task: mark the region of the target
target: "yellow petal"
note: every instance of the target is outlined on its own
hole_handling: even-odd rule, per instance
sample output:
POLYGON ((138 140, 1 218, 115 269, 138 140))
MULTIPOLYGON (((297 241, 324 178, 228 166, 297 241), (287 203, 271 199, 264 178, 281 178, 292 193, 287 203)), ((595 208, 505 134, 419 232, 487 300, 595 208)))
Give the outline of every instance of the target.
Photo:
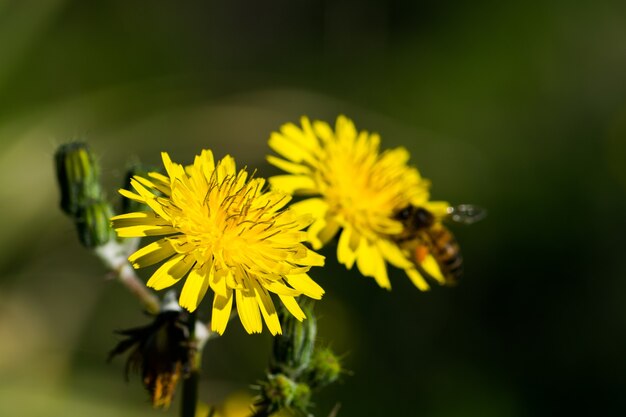
POLYGON ((287 309, 297 320, 301 321, 306 318, 305 314, 298 304, 294 297, 290 296, 281 295, 279 294, 278 296, 287 309))
POLYGON ((282 332, 278 316, 273 303, 270 296, 265 289, 255 282, 254 287, 255 292, 257 301, 264 320, 269 330, 272 335, 282 334, 282 332))
POLYGON ((351 269, 356 259, 356 253, 352 250, 350 246, 350 242, 352 238, 352 229, 349 227, 345 227, 341 233, 338 243, 337 252, 337 257, 339 262, 347 267, 347 269, 351 269))
POLYGON ((137 176, 133 176, 133 178, 145 186, 156 190, 166 195, 169 195, 170 191, 170 187, 162 184, 158 182, 153 182, 143 177, 136 175, 137 176))
POLYGON ((305 161, 309 162, 313 161, 313 159, 308 151, 284 136, 278 133, 272 133, 268 142, 269 146, 278 153, 288 160, 297 163, 305 161))
POLYGON ((352 139, 357 136, 357 132, 353 121, 349 119, 343 115, 341 115, 337 118, 336 125, 336 134, 338 138, 348 138, 352 139))
POLYGON ((176 253, 176 252, 166 237, 150 244, 134 252, 128 259, 134 268, 140 268, 155 264, 167 258, 176 253))
POLYGON ((249 334, 256 333, 260 333, 262 330, 262 323, 258 304, 254 292, 250 290, 236 290, 236 306, 241 321, 245 329, 249 334))
POLYGON ((214 273, 210 280, 210 285, 212 289, 217 295, 225 298, 229 294, 231 289, 228 287, 227 283, 229 280, 233 280, 232 274, 229 270, 226 274, 219 273, 214 273))
POLYGON ((121 228, 116 228, 117 235, 122 238, 135 237, 151 236, 166 235, 173 234, 179 232, 176 228, 169 226, 138 225, 138 226, 125 227, 121 228))
POLYGON ((144 187, 135 179, 131 179, 130 183, 133 187, 145 201, 145 205, 146 204, 157 214, 163 218, 169 220, 169 215, 164 211, 162 206, 157 201, 156 196, 149 191, 144 187))
POLYGON ((168 237, 166 238, 169 242, 174 250, 178 253, 188 253, 197 248, 197 246, 191 242, 189 240, 188 236, 182 234, 174 237, 168 237))
POLYGON ((377 245, 379 249, 383 256, 389 263, 398 268, 403 269, 411 268, 412 264, 411 262, 395 243, 390 242, 386 240, 381 239, 377 241, 377 245))
POLYGON ((448 209, 450 208, 450 204, 448 202, 440 201, 430 201, 426 203, 425 202, 424 207, 436 217, 441 218, 448 216, 448 209))
POLYGON ((274 293, 280 296, 286 296, 293 297, 297 296, 301 294, 301 292, 289 287, 281 282, 277 281, 267 281, 262 284, 265 288, 274 293))
POLYGON ((325 257, 316 253, 316 252, 307 249, 305 257, 299 258, 295 258, 296 263, 300 265, 315 266, 324 266, 325 261, 325 257))
POLYGON ((119 189, 118 192, 123 196, 134 201, 141 203, 145 203, 145 201, 143 197, 131 191, 123 189, 119 189))
POLYGON ((184 308, 191 312, 195 311, 201 301, 204 297, 209 285, 208 267, 204 266, 200 268, 193 268, 187 277, 179 298, 179 304, 184 308))
POLYGON ((315 181, 311 177, 299 175, 280 175, 269 178, 269 181, 272 188, 289 194, 293 194, 298 191, 310 191, 316 189, 315 181))
POLYGON ((429 286, 422 276, 416 269, 411 268, 405 270, 408 276, 416 287, 422 291, 427 291, 431 288, 429 286))
POLYGON ((233 300, 232 289, 227 288, 226 295, 222 296, 216 294, 214 298, 213 303, 211 322, 211 330, 221 335, 225 330, 230 319, 233 300))
POLYGON ((328 210, 328 203, 324 200, 320 198, 310 198, 294 203, 290 207, 291 209, 300 214, 309 214, 316 218, 323 218, 328 210))
POLYGON ((403 147, 393 148, 382 153, 380 157, 380 163, 385 165, 394 166, 403 165, 407 163, 410 158, 410 155, 407 149, 403 147))
POLYGON ((445 279, 442 273, 438 264, 432 255, 428 255, 420 264, 423 269, 427 273, 441 284, 445 284, 445 279))
POLYGON ((180 164, 174 163, 171 160, 167 152, 162 152, 161 154, 163 163, 166 170, 170 178, 170 182, 172 185, 175 180, 185 176, 184 169, 180 164))
MULTIPOLYGON (((328 220, 325 226, 317 233, 317 237, 319 242, 321 246, 320 247, 325 245, 336 235, 340 228, 340 224, 333 220, 328 220)), ((312 233, 313 226, 308 230, 312 233)), ((314 245, 314 249, 320 249, 316 248, 314 245)))
POLYGON ((289 284, 295 289, 306 295, 311 298, 316 299, 321 299, 322 295, 324 294, 324 290, 307 275, 304 273, 302 274, 290 275, 286 275, 286 279, 289 284))
POLYGON ((313 124, 313 129, 316 135, 325 142, 327 143, 332 141, 334 137, 334 133, 332 129, 328 123, 321 121, 315 121, 313 124))
POLYGON ((326 225, 326 220, 322 218, 313 222, 307 231, 307 238, 314 250, 319 250, 323 245, 322 241, 318 238, 318 234, 325 229, 326 225))
POLYGON ((166 226, 171 226, 171 223, 158 216, 153 211, 142 211, 138 212, 134 212, 118 215, 111 218, 113 228, 120 228, 139 225, 166 226))
POLYGON ((360 271, 362 275, 372 277, 374 276, 375 266, 372 262, 370 247, 366 240, 362 239, 356 254, 356 262, 358 270, 360 271))
POLYGON ((387 273, 386 265, 382 256, 378 249, 375 245, 371 245, 363 239, 358 251, 357 265, 362 274, 366 276, 370 276, 374 277, 379 286, 383 288, 390 289, 391 287, 387 273))
POLYGON ((158 172, 150 172, 149 171, 148 176, 161 183, 169 186, 170 182, 170 179, 162 174, 158 172))
POLYGON ((173 257, 158 268, 148 281, 146 285, 156 290, 160 290, 171 286, 177 283, 191 268, 194 264, 193 257, 182 254, 173 257))
POLYGON ((311 169, 307 166, 287 161, 277 157, 269 155, 266 158, 269 163, 273 165, 282 170, 291 174, 311 174, 311 169))

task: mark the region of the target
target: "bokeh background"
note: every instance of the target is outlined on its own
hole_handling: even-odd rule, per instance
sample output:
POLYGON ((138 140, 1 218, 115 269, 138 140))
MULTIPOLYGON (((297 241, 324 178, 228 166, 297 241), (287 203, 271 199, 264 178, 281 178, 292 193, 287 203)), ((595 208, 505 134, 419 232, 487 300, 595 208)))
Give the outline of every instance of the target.
MULTIPOLYGON (((384 147, 405 146, 411 151, 412 161, 433 183, 432 198, 488 207, 488 219, 470 227, 452 227, 464 250, 467 276, 460 286, 420 293, 399 270, 391 273, 393 292, 335 264, 332 246, 327 252, 329 267, 314 275, 328 292, 319 306, 321 341, 345 354, 345 364, 353 373, 316 397, 315 415, 326 416, 337 401, 343 403, 339 416, 503 417, 573 415, 626 416, 626 275, 624 265, 626 221, 626 6, 623 1, 527 1, 523 2, 374 0, 154 1, 0 0, 0 401, 0 416, 176 416, 177 406, 165 413, 151 409, 138 377, 123 381, 123 359, 106 365, 105 355, 118 339, 111 331, 147 322, 135 302, 115 281, 106 281, 103 266, 78 244, 72 224, 59 211, 52 161, 55 146, 68 140, 85 139, 99 155, 111 202, 130 161, 159 165, 159 151, 168 150, 176 161, 188 161, 203 148, 211 147, 219 156, 229 153, 266 176, 277 172, 264 162, 270 132, 304 115, 333 122, 339 112, 354 118, 359 128, 382 133, 384 147)), ((209 343, 200 398, 215 404, 263 376, 271 342, 269 335, 249 336, 233 321, 224 337, 209 343)))

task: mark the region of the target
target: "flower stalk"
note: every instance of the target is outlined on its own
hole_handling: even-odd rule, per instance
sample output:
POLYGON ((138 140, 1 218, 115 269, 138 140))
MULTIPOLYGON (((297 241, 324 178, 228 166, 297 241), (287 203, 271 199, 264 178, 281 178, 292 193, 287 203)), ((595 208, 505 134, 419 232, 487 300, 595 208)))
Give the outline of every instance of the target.
POLYGON ((198 400, 199 375, 201 363, 201 351, 198 349, 196 337, 196 312, 191 312, 188 317, 187 325, 189 333, 189 349, 190 369, 188 374, 183 380, 182 389, 181 412, 181 417, 195 417, 198 400))

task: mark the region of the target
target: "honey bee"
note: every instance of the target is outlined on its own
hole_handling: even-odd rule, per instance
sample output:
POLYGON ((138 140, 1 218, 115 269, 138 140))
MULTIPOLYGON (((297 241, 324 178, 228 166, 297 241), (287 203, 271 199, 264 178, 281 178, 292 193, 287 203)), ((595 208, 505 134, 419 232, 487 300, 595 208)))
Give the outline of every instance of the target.
MULTIPOLYGON (((422 207, 410 205, 396 212, 394 217, 402 223, 403 231, 392 238, 399 246, 412 252, 414 264, 422 275, 432 278, 430 274, 425 271, 422 264, 429 253, 433 256, 444 278, 445 285, 456 285, 463 274, 463 261, 460 248, 453 234, 439 221, 434 214, 422 207)), ((477 222, 485 217, 486 211, 474 205, 464 204, 454 207, 450 207, 445 218, 457 223, 470 224, 477 222)))

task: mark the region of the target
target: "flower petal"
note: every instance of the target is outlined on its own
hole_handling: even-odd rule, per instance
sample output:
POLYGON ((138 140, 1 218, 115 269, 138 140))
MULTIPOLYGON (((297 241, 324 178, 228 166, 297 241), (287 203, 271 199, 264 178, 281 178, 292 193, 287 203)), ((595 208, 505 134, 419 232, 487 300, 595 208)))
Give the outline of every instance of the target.
POLYGON ((381 239, 377 241, 377 245, 384 258, 391 264, 396 267, 402 269, 412 268, 412 263, 405 255, 396 244, 392 243, 385 239, 381 239))
POLYGON ((282 334, 281 326, 273 303, 270 296, 265 288, 262 287, 253 279, 257 301, 264 320, 269 330, 272 335, 282 334))
POLYGON ((428 291, 430 288, 428 284, 422 276, 417 270, 413 268, 408 268, 410 269, 405 269, 405 271, 408 276, 416 287, 422 291, 428 291))
POLYGON ((439 282, 442 286, 446 281, 436 260, 432 255, 427 255, 426 257, 420 264, 424 271, 439 282))
POLYGON ((301 292, 289 287, 281 282, 277 281, 269 281, 262 284, 265 288, 274 293, 280 296, 286 296, 293 297, 297 296, 301 294, 301 292))
POLYGON ((230 317, 233 301, 232 289, 227 288, 225 296, 215 295, 213 302, 211 321, 211 330, 221 335, 225 330, 230 319, 230 317))
POLYGON ((298 265, 317 266, 324 266, 325 262, 325 257, 311 250, 306 249, 306 255, 303 257, 295 257, 295 261, 298 265))
POLYGON ((293 194, 296 192, 303 191, 312 190, 316 188, 314 180, 310 176, 296 175, 279 175, 279 176, 270 177, 269 181, 272 188, 289 194, 293 194))
POLYGON ((194 264, 194 259, 190 256, 182 254, 173 257, 158 268, 148 281, 146 285, 156 290, 160 290, 171 286, 177 283, 191 268, 194 264))
POLYGON ((209 272, 210 268, 205 265, 200 268, 193 268, 187 277, 179 298, 179 304, 184 308, 191 312, 195 311, 201 301, 204 297, 209 286, 209 272))
POLYGON ((138 237, 151 236, 168 235, 173 234, 179 232, 179 230, 173 227, 169 226, 140 225, 139 225, 135 226, 119 228, 116 228, 117 235, 121 238, 138 237))
POLYGON ((166 237, 150 244, 138 250, 129 256, 128 260, 135 269, 153 265, 175 254, 176 252, 166 237))
POLYGON ((249 334, 256 333, 260 333, 262 329, 262 322, 258 304, 254 292, 246 289, 247 290, 236 290, 236 306, 241 321, 245 329, 249 334))
POLYGON ((295 289, 306 295, 311 298, 317 299, 321 299, 321 298, 325 291, 314 281, 306 274, 304 273, 302 274, 290 275, 286 275, 287 282, 295 289))
POLYGON ((171 223, 158 216, 153 211, 142 211, 138 212, 134 212, 118 215, 111 218, 113 228, 120 228, 139 225, 168 226, 171 226, 171 223))
POLYGON ((282 295, 278 294, 279 298, 287 309, 297 320, 301 321, 306 318, 306 316, 294 297, 282 295))
POLYGON ((345 227, 341 233, 338 243, 337 252, 337 256, 339 263, 346 265, 347 269, 351 269, 356 259, 356 254, 350 246, 350 243, 352 239, 352 231, 351 227, 345 227))
POLYGON ((390 289, 391 287, 387 273, 386 266, 383 258, 377 247, 368 243, 365 239, 362 239, 359 249, 357 260, 357 265, 359 269, 364 276, 369 276, 374 277, 379 286, 383 288, 390 289))
POLYGON ((310 168, 304 165, 299 164, 287 161, 283 159, 271 155, 266 157, 267 161, 271 164, 282 170, 291 174, 310 174, 311 170, 310 168))

